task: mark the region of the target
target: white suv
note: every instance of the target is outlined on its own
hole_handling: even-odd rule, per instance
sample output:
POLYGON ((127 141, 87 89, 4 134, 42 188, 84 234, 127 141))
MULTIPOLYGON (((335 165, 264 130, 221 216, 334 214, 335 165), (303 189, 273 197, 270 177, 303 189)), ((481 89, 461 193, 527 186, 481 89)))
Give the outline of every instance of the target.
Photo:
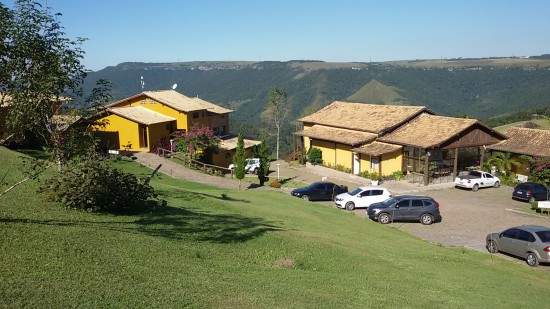
MULTIPOLYGON (((255 173, 259 170, 260 164, 260 159, 258 158, 248 158, 250 159, 245 159, 245 172, 255 173)), ((234 169, 234 164, 230 164, 228 168, 232 170, 234 169)))
POLYGON ((389 198, 393 195, 385 188, 376 186, 364 186, 356 189, 350 192, 337 195, 335 199, 335 206, 339 208, 344 208, 351 211, 357 208, 365 208, 369 206, 374 203, 381 202, 389 198))

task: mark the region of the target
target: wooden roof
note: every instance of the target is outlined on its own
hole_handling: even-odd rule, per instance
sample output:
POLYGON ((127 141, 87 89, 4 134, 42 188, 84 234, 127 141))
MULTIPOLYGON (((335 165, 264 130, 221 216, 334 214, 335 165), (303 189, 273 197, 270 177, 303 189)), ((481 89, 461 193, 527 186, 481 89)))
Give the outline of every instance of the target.
POLYGON ((113 103, 108 105, 108 107, 114 107, 130 100, 136 99, 141 96, 145 96, 182 112, 189 112, 202 110, 206 110, 217 114, 221 114, 233 112, 233 110, 227 109, 201 99, 197 97, 191 98, 184 95, 174 90, 161 90, 157 91, 146 91, 113 103))
POLYGON ((378 156, 400 150, 404 147, 397 145, 391 144, 375 141, 367 145, 356 148, 353 148, 352 151, 355 152, 374 156, 378 156))
POLYGON ((487 147, 490 149, 506 152, 542 157, 550 157, 550 130, 532 129, 528 128, 512 127, 505 133, 508 139, 487 147))
POLYGON ((142 124, 148 125, 172 121, 175 121, 176 119, 150 110, 144 107, 140 106, 135 106, 131 107, 108 108, 107 110, 112 113, 135 122, 142 124))
POLYGON ((353 130, 343 129, 331 127, 320 125, 314 125, 312 127, 295 133, 296 135, 305 136, 316 139, 330 141, 350 145, 359 145, 368 142, 372 141, 377 138, 377 134, 366 132, 362 132, 353 130))
MULTIPOLYGON (((218 147, 221 151, 225 151, 232 150, 237 148, 238 137, 232 137, 234 138, 225 139, 220 141, 218 147)), ((243 139, 245 149, 258 145, 262 142, 259 141, 246 139, 243 139)))
POLYGON ((431 114, 436 114, 423 106, 407 106, 354 103, 336 101, 331 104, 316 112, 308 116, 302 117, 298 121, 340 128, 380 134, 396 127, 417 115, 424 112, 431 114))
POLYGON ((457 118, 425 114, 421 114, 409 122, 398 128, 389 134, 383 136, 378 140, 403 145, 409 145, 424 148, 428 148, 437 147, 455 137, 474 125, 478 124, 478 120, 472 119, 457 118))

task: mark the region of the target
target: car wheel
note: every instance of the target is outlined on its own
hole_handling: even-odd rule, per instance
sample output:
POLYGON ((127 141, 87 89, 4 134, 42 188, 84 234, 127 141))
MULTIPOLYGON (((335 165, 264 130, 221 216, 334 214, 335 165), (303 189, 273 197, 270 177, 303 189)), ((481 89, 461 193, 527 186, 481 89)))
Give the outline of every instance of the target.
POLYGON ((390 215, 386 213, 383 213, 379 215, 378 221, 382 224, 387 224, 391 222, 391 220, 390 215))
POLYGON ((539 264, 539 260, 537 256, 533 253, 531 252, 527 254, 526 259, 527 264, 532 267, 537 267, 539 264))
POLYGON ((478 192, 479 186, 478 184, 474 184, 473 188, 472 186, 472 191, 476 192, 477 190, 478 192))
POLYGON ((345 208, 349 211, 351 211, 355 209, 355 204, 352 202, 347 202, 345 206, 345 208))
POLYGON ((307 195, 303 195, 302 198, 303 200, 308 201, 309 201, 309 196, 307 195))
POLYGON ((420 219, 420 222, 424 225, 429 225, 433 223, 433 217, 429 214, 423 214, 420 219))
POLYGON ((530 197, 528 201, 531 205, 532 204, 535 202, 535 198, 534 197, 530 197))
POLYGON ((495 242, 493 241, 489 241, 487 244, 487 248, 488 252, 493 253, 498 253, 498 248, 495 242))
POLYGON ((499 183, 498 181, 494 183, 493 187, 496 188, 500 187, 500 181, 499 183))

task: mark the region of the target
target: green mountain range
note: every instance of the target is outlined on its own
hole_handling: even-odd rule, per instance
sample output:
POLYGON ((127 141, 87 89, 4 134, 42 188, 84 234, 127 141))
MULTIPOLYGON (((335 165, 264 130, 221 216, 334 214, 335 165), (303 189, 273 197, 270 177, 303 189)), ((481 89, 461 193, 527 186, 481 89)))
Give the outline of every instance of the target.
POLYGON ((292 146, 292 132, 296 131, 295 119, 314 112, 336 100, 344 101, 385 104, 422 105, 444 115, 467 115, 480 119, 494 117, 524 109, 550 106, 550 59, 543 57, 531 58, 498 58, 404 61, 377 63, 333 63, 317 61, 261 62, 196 62, 174 63, 124 63, 89 74, 85 84, 85 93, 89 93, 98 79, 107 79, 113 82, 112 94, 114 101, 142 92, 141 77, 145 83, 143 90, 169 89, 177 83, 176 90, 188 96, 198 96, 213 103, 236 110, 231 116, 233 132, 243 123, 246 135, 257 138, 262 128, 269 128, 260 117, 265 108, 269 91, 276 87, 284 87, 288 94, 288 123, 284 131, 283 151, 289 152, 292 146))

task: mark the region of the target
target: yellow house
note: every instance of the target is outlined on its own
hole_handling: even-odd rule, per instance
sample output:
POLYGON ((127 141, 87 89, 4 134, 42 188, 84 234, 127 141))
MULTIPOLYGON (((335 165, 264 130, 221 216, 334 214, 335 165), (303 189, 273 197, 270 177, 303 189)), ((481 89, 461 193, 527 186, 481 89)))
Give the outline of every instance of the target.
POLYGON ((160 91, 146 91, 113 103, 106 106, 106 115, 99 120, 104 120, 105 127, 98 127, 108 148, 113 149, 144 151, 151 151, 153 145, 162 139, 169 141, 171 132, 178 131, 188 131, 193 127, 208 127, 213 130, 216 135, 222 136, 229 133, 229 114, 233 110, 226 109, 198 98, 191 98, 172 90, 162 90, 160 91))
POLYGON ((342 102, 337 101, 316 112, 299 119, 303 124, 303 130, 294 134, 302 136, 303 148, 306 153, 313 147, 319 148, 322 152, 323 165, 341 170, 347 170, 354 174, 375 172, 382 176, 388 176, 397 171, 416 173, 422 176, 425 185, 436 178, 452 179, 457 173, 457 168, 464 162, 458 160, 460 149, 471 149, 478 152, 477 159, 483 161, 483 153, 481 149, 505 139, 503 135, 483 125, 474 119, 466 119, 441 116, 423 106, 400 106, 342 102))

